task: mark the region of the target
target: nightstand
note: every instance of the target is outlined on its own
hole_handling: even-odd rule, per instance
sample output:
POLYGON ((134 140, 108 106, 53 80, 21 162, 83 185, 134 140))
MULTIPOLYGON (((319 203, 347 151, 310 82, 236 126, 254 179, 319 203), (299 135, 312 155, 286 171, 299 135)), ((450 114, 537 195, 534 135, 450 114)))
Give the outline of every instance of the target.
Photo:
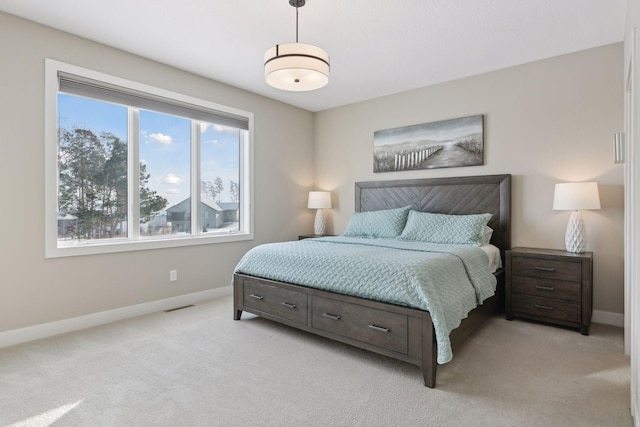
POLYGON ((507 320, 511 320, 515 317, 578 328, 583 335, 588 335, 592 312, 592 300, 593 252, 575 254, 560 250, 525 248, 520 247, 506 251, 506 266, 505 311, 507 320))
POLYGON ((330 234, 322 235, 317 235, 311 234, 309 235, 300 235, 298 236, 298 240, 301 240, 309 238, 330 237, 334 236, 336 235, 328 235, 330 234))

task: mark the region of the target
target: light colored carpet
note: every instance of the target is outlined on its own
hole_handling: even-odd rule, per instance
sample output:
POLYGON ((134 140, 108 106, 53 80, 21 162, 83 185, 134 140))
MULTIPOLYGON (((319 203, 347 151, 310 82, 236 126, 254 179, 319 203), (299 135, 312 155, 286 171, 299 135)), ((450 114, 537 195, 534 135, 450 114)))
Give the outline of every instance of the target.
POLYGON ((594 324, 590 336, 583 336, 577 331, 495 317, 456 353, 452 362, 439 367, 436 389, 424 388, 419 368, 298 331, 245 313, 241 321, 232 321, 232 299, 227 297, 169 313, 158 313, 0 350, 0 425, 25 426, 367 426, 630 426, 632 422, 629 411, 629 359, 623 355, 622 329, 594 324))

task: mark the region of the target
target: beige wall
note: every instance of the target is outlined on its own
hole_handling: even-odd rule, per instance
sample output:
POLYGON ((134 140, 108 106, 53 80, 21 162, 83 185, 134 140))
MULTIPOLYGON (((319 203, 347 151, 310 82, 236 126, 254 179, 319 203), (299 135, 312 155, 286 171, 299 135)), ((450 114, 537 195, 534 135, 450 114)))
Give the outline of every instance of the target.
POLYGON ((316 187, 334 192, 335 208, 331 210, 330 231, 341 233, 354 207, 354 181, 381 180, 509 173, 513 175, 512 202, 512 246, 564 248, 564 233, 570 212, 552 211, 554 183, 568 181, 595 181, 599 182, 602 210, 583 212, 589 240, 588 249, 594 252, 594 310, 623 313, 623 167, 612 163, 612 133, 623 131, 623 101, 622 78, 623 48, 619 43, 368 101, 315 114, 316 187), (376 174, 372 173, 372 147, 373 131, 471 115, 485 114, 485 162, 484 166, 376 174))
POLYGON ((313 115, 308 112, 61 32, 5 14, 0 12, 0 176, 2 181, 0 259, 0 332, 229 285, 233 267, 245 251, 259 243, 291 239, 309 228, 313 218, 306 208, 306 196, 313 183, 313 115), (254 167, 255 195, 255 241, 56 259, 44 259, 44 148, 43 125, 44 68, 45 58, 50 58, 255 113, 254 167), (168 281, 169 269, 178 269, 179 281, 173 284, 168 281))
POLYGON ((229 285, 232 268, 245 251, 257 244, 294 238, 298 234, 312 231, 312 215, 306 208, 306 191, 312 187, 334 191, 335 207, 329 213, 330 231, 341 233, 353 208, 353 181, 503 173, 513 173, 513 245, 562 248, 568 213, 551 211, 554 182, 595 180, 600 183, 603 210, 584 213, 591 249, 595 252, 595 309, 618 313, 623 312, 622 279, 622 167, 611 162, 611 135, 622 130, 622 44, 616 44, 361 103, 314 114, 24 20, 0 12, 0 94, 0 177, 4 185, 0 214, 3 238, 0 242, 0 332, 229 285), (255 241, 58 259, 44 259, 44 186, 43 127, 44 61, 47 57, 252 112, 255 116, 255 241), (372 134, 377 130, 476 114, 485 114, 485 166, 383 174, 372 174, 372 134), (168 281, 168 269, 179 270, 179 281, 175 284, 168 281))

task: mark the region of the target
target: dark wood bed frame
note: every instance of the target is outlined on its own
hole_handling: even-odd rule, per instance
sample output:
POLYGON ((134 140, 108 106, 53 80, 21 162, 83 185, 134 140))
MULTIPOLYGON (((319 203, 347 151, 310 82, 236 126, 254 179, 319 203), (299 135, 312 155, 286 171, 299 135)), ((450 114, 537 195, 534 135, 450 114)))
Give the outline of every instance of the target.
MULTIPOLYGON (((319 335, 381 354, 421 367, 425 385, 433 389, 436 381, 437 351, 434 327, 428 311, 365 299, 241 274, 234 274, 234 320, 240 320, 243 311, 319 335)), ((510 214, 511 175, 492 175, 464 177, 365 182, 355 183, 355 211, 368 211, 409 206, 418 211, 453 214, 493 213, 488 225, 495 231, 490 242, 499 248, 504 261, 504 251, 510 248, 511 219, 510 214)), ((454 350, 490 317, 504 307, 504 274, 502 268, 495 273, 498 280, 498 292, 473 310, 449 336, 454 350)))

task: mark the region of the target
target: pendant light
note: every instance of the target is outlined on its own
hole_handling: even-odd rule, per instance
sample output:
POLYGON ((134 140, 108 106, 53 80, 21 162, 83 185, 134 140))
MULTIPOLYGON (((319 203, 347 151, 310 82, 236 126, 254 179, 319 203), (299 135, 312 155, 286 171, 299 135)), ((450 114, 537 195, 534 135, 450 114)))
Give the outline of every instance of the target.
POLYGON ((268 84, 276 88, 289 91, 306 91, 318 89, 327 85, 330 67, 328 54, 321 48, 308 44, 298 43, 298 8, 305 5, 305 0, 289 0, 289 4, 296 8, 296 43, 279 44, 267 50, 264 55, 265 79, 268 84))

